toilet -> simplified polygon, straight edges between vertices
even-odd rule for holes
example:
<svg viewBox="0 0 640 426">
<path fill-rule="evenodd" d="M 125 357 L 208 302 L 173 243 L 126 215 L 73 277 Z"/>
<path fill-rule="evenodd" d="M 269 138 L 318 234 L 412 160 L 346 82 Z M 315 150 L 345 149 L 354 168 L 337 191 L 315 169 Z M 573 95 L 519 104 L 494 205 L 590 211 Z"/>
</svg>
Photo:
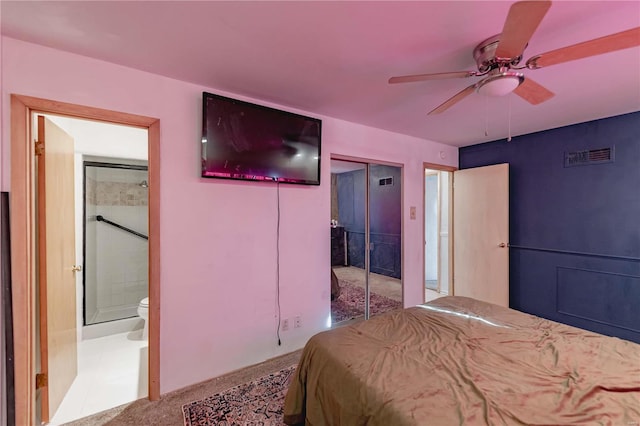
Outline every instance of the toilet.
<svg viewBox="0 0 640 426">
<path fill-rule="evenodd" d="M 148 327 L 149 305 L 149 298 L 147 297 L 140 301 L 137 312 L 140 317 L 144 320 L 144 325 L 142 337 L 143 340 L 147 340 L 148 336 Z"/>
</svg>

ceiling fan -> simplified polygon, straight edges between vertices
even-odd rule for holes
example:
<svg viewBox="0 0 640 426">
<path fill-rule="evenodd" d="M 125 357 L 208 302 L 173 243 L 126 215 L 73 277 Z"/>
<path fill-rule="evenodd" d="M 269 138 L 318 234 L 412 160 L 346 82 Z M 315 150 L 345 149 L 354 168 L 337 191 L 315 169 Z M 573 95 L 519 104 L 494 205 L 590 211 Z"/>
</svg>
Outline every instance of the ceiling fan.
<svg viewBox="0 0 640 426">
<path fill-rule="evenodd" d="M 428 113 L 428 115 L 442 113 L 475 91 L 481 94 L 500 96 L 513 92 L 531 104 L 536 105 L 546 101 L 555 96 L 552 92 L 518 71 L 525 68 L 532 70 L 640 45 L 640 26 L 628 30 L 561 48 L 530 57 L 523 66 L 518 66 L 522 59 L 524 50 L 551 5 L 551 1 L 519 1 L 511 6 L 501 33 L 487 39 L 474 48 L 473 55 L 479 71 L 463 71 L 413 75 L 393 77 L 388 80 L 390 84 L 454 78 L 483 77 L 482 79 L 464 89 Z"/>
</svg>

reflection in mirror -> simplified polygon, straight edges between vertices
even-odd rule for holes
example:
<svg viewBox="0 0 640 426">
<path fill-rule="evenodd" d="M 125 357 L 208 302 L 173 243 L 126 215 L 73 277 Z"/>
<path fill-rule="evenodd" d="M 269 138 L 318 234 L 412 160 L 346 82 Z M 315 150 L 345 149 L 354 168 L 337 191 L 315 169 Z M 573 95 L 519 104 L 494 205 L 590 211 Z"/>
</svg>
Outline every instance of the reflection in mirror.
<svg viewBox="0 0 640 426">
<path fill-rule="evenodd" d="M 378 314 L 402 307 L 401 244 L 401 168 L 338 160 L 331 160 L 331 167 L 331 279 L 331 316 L 333 324 Z M 368 257 L 366 252 L 367 242 L 370 248 Z"/>
</svg>

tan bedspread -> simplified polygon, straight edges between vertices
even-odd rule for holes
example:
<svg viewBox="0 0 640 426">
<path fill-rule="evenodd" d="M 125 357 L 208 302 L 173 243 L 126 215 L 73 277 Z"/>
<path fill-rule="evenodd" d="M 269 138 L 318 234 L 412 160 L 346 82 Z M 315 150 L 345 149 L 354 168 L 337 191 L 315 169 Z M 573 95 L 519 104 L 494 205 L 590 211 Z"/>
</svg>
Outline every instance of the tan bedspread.
<svg viewBox="0 0 640 426">
<path fill-rule="evenodd" d="M 576 424 L 640 425 L 640 345 L 571 327 L 512 310 L 462 297 L 444 297 L 430 303 L 379 316 L 370 320 L 320 333 L 311 338 L 305 347 L 299 366 L 285 400 L 284 419 L 287 424 L 328 425 L 428 425 Z"/>
</svg>

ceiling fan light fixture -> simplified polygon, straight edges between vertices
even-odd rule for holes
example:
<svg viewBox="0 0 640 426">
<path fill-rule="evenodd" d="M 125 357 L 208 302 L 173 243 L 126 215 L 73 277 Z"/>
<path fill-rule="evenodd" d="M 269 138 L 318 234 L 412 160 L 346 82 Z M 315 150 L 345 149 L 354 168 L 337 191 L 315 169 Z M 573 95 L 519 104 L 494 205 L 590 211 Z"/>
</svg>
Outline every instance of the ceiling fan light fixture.
<svg viewBox="0 0 640 426">
<path fill-rule="evenodd" d="M 478 82 L 476 90 L 480 95 L 495 96 L 504 96 L 510 93 L 514 90 L 524 81 L 523 73 L 509 72 L 502 73 L 490 76 Z"/>
</svg>

